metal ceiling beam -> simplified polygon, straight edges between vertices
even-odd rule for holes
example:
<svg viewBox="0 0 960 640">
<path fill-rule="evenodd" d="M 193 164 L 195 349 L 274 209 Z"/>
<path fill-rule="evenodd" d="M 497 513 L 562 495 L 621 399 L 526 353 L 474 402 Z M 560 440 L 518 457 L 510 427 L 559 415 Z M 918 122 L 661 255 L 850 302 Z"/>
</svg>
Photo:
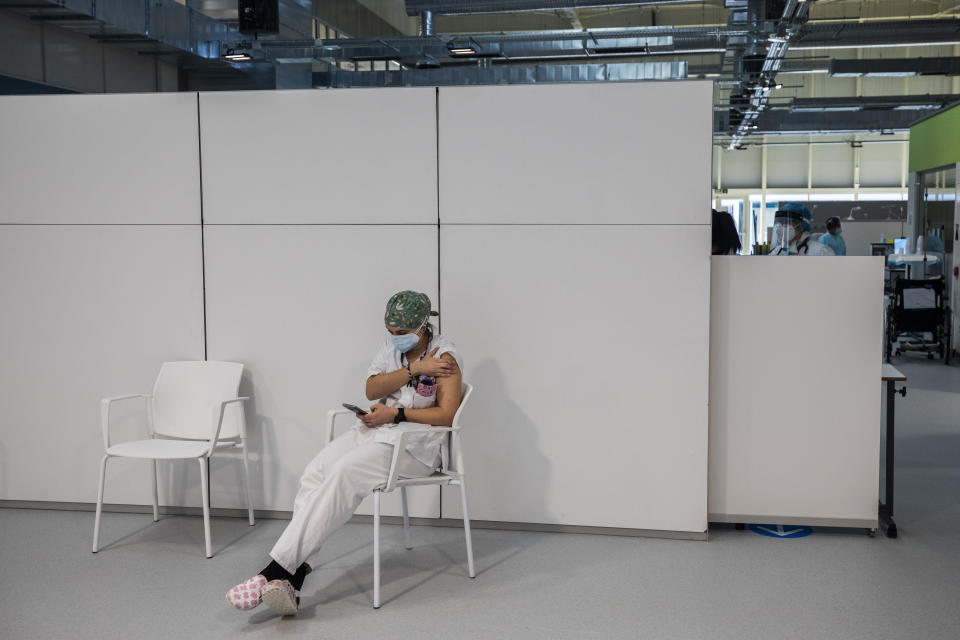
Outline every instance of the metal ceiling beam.
<svg viewBox="0 0 960 640">
<path fill-rule="evenodd" d="M 535 11 L 556 11 L 566 9 L 577 9 L 599 7 L 641 6 L 701 3 L 704 0 L 502 0 L 406 0 L 406 12 L 412 16 L 419 15 L 425 12 L 431 12 L 436 15 L 467 15 L 501 13 L 517 13 Z"/>
</svg>

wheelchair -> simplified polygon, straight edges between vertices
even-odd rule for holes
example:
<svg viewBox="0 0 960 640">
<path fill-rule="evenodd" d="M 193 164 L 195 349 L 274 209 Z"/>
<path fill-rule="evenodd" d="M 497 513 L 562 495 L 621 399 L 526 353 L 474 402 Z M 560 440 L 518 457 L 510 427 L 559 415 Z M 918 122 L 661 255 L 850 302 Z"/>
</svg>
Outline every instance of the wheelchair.
<svg viewBox="0 0 960 640">
<path fill-rule="evenodd" d="M 885 353 L 885 361 L 889 363 L 891 354 L 899 356 L 906 352 L 926 353 L 928 359 L 942 358 L 945 364 L 949 364 L 951 355 L 951 325 L 950 310 L 944 298 L 945 281 L 941 278 L 918 280 L 898 279 L 894 281 L 894 291 L 888 302 Z"/>
</svg>

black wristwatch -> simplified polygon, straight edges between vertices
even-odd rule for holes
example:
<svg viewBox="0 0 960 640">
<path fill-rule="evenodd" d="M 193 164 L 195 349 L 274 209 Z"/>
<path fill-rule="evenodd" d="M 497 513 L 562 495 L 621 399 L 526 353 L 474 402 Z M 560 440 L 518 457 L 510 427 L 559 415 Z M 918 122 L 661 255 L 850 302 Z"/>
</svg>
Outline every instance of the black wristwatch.
<svg viewBox="0 0 960 640">
<path fill-rule="evenodd" d="M 398 412 L 393 421 L 394 424 L 398 424 L 406 421 L 405 414 L 405 410 L 402 406 L 398 410 Z"/>
</svg>

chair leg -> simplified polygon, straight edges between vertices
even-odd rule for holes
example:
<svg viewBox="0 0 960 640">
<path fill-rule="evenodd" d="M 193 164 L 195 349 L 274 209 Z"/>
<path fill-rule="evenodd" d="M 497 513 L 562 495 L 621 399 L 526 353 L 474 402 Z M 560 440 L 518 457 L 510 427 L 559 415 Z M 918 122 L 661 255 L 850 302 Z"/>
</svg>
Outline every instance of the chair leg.
<svg viewBox="0 0 960 640">
<path fill-rule="evenodd" d="M 468 574 L 470 578 L 476 577 L 474 562 L 471 533 L 470 524 L 467 507 L 465 484 L 465 479 L 462 475 L 459 480 L 464 524 L 464 529 L 467 549 L 468 563 Z"/>
<path fill-rule="evenodd" d="M 97 553 L 99 549 L 100 529 L 103 500 L 106 465 L 107 461 L 110 456 L 106 455 L 102 459 L 100 469 L 98 488 L 98 493 L 95 517 L 95 522 L 92 549 L 92 553 Z"/>
<path fill-rule="evenodd" d="M 204 457 L 199 458 L 201 474 L 201 488 L 204 526 L 205 552 L 207 558 L 212 558 L 210 535 L 210 511 L 208 477 L 208 459 Z"/>
<path fill-rule="evenodd" d="M 408 510 L 407 496 L 406 487 L 401 487 L 402 511 L 403 518 L 404 536 L 405 548 L 409 550 L 412 546 L 410 540 L 410 528 Z"/>
<path fill-rule="evenodd" d="M 157 470 L 157 463 L 156 459 L 151 459 L 152 469 L 152 477 L 151 475 L 152 483 L 153 515 L 153 521 L 158 522 L 158 503 Z"/>
<path fill-rule="evenodd" d="M 374 507 L 373 521 L 374 531 L 374 584 L 373 607 L 376 609 L 380 608 L 380 505 L 381 491 L 377 489 L 373 491 Z"/>
<path fill-rule="evenodd" d="M 244 477 L 244 488 L 247 504 L 248 516 L 248 520 L 250 527 L 255 524 L 254 512 L 252 506 L 252 501 L 250 489 L 249 472 L 249 468 L 246 441 L 243 439 L 242 446 L 243 465 Z"/>
</svg>

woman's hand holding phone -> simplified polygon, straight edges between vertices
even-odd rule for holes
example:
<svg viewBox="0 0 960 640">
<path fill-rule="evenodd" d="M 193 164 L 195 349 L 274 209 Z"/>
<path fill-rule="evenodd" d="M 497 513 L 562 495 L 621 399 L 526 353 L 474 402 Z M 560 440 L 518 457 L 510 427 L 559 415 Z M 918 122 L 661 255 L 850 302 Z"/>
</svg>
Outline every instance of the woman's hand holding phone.
<svg viewBox="0 0 960 640">
<path fill-rule="evenodd" d="M 355 405 L 347 403 L 342 403 L 342 406 L 349 410 L 353 412 L 359 417 L 367 414 L 367 412 L 360 408 Z"/>
<path fill-rule="evenodd" d="M 392 422 L 398 413 L 398 409 L 388 407 L 381 403 L 376 403 L 370 407 L 370 411 L 364 415 L 358 416 L 364 425 L 370 428 L 378 427 Z"/>
</svg>

